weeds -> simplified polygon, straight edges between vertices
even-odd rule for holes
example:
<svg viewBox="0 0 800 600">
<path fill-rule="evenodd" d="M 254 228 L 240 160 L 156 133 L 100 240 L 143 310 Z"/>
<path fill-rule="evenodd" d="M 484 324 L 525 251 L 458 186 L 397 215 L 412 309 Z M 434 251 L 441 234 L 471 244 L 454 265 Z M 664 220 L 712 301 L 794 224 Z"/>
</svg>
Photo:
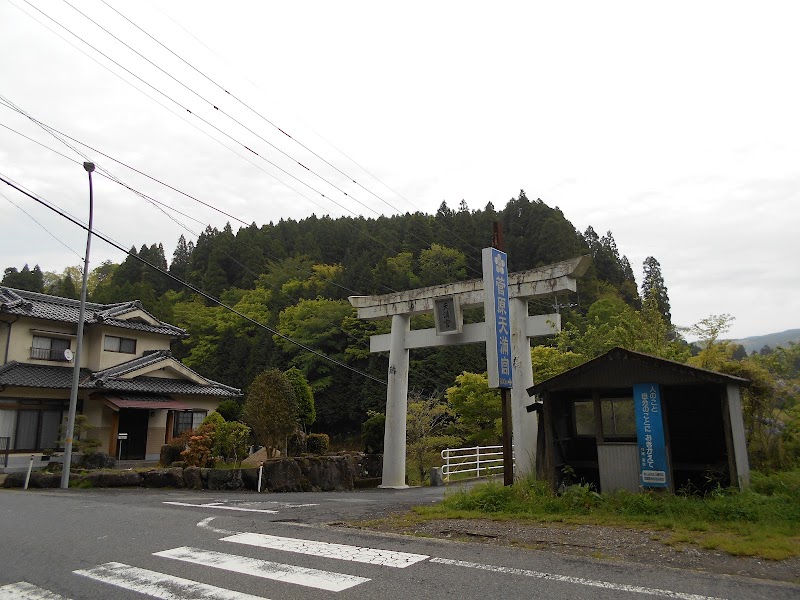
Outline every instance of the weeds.
<svg viewBox="0 0 800 600">
<path fill-rule="evenodd" d="M 522 518 L 543 522 L 559 522 L 631 527 L 649 530 L 667 530 L 670 534 L 654 536 L 670 546 L 696 545 L 703 548 L 719 550 L 735 555 L 756 556 L 776 560 L 800 555 L 800 470 L 767 475 L 754 473 L 752 488 L 744 492 L 719 487 L 704 495 L 671 495 L 659 491 L 599 493 L 586 484 L 568 486 L 560 495 L 553 495 L 545 482 L 533 480 L 520 481 L 509 487 L 493 482 L 449 494 L 441 504 L 416 511 L 423 518 L 449 518 L 489 516 L 494 519 Z"/>
</svg>

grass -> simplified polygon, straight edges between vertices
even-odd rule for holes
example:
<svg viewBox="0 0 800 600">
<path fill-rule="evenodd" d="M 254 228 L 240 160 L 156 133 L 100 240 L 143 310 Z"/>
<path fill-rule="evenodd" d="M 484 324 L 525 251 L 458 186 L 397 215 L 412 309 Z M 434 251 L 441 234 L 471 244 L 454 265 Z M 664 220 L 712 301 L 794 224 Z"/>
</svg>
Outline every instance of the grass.
<svg viewBox="0 0 800 600">
<path fill-rule="evenodd" d="M 591 524 L 642 529 L 656 532 L 650 538 L 680 549 L 689 545 L 739 556 L 755 556 L 772 560 L 779 560 L 800 555 L 800 469 L 793 471 L 768 475 L 753 473 L 751 488 L 744 492 L 720 488 L 703 496 L 673 495 L 656 492 L 599 494 L 586 486 L 572 486 L 560 495 L 552 495 L 544 482 L 532 480 L 520 481 L 509 487 L 493 482 L 448 494 L 441 504 L 414 509 L 418 519 L 464 518 L 490 518 L 498 520 L 520 519 L 542 523 Z"/>
</svg>

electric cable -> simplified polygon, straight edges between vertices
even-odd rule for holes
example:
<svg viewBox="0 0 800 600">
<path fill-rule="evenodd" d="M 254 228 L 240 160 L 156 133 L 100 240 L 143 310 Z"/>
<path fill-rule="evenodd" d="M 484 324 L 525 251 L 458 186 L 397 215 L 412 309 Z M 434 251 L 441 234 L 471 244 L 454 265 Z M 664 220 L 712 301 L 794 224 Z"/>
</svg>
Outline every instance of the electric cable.
<svg viewBox="0 0 800 600">
<path fill-rule="evenodd" d="M 58 137 L 57 134 L 75 142 L 125 167 L 191 199 L 220 213 L 248 226 L 247 222 L 216 207 L 178 189 L 119 160 L 36 119 L 0 94 L 0 104 L 17 112 L 27 118 L 80 155 L 88 160 L 88 157 Z M 108 178 L 147 200 L 162 205 L 199 223 L 204 223 L 184 213 L 166 205 L 120 181 L 114 176 L 107 175 Z M 74 160 L 7 126 L 0 124 L 4 127 L 70 160 Z M 368 238 L 382 245 L 389 250 L 396 253 L 394 249 L 370 234 L 366 233 Z M 358 292 L 331 282 L 335 286 L 359 296 Z M 392 292 L 397 291 L 382 284 L 378 285 Z M 189 232 L 198 237 L 200 235 L 183 226 Z M 243 266 L 238 260 L 231 256 L 232 260 L 241 266 Z M 166 215 L 172 220 L 182 226 L 172 216 Z M 313 203 L 317 204 L 314 200 L 308 199 Z"/>
<path fill-rule="evenodd" d="M 379 213 L 359 200 L 354 196 L 328 180 L 261 136 L 252 129 L 203 96 L 149 59 L 96 21 L 78 9 L 66 0 L 61 0 L 65 3 L 127 48 L 133 52 L 187 90 L 251 133 L 301 167 L 307 170 L 359 204 L 379 216 Z M 104 0 L 101 0 L 105 5 L 162 47 L 250 111 L 307 151 L 398 213 L 403 214 L 400 210 L 367 188 L 300 141 L 292 136 L 266 117 L 251 107 L 229 91 L 169 48 Z M 458 239 L 474 250 L 479 250 L 470 243 L 459 237 L 457 233 L 452 232 Z"/>
<path fill-rule="evenodd" d="M 382 202 L 397 213 L 402 214 L 401 210 L 357 181 L 350 175 L 340 169 L 305 144 L 249 105 L 216 81 L 197 68 L 111 5 L 105 0 L 101 0 L 105 5 L 185 64 L 257 116 L 307 151 Z M 322 139 L 351 162 L 378 182 L 419 211 L 420 209 L 398 192 L 386 184 L 338 148 L 317 134 Z M 210 48 L 176 21 L 167 15 L 170 19 L 202 45 L 213 52 Z M 476 247 L 453 232 L 455 237 L 474 250 L 479 251 Z"/>
<path fill-rule="evenodd" d="M 23 208 L 14 202 L 0 190 L 0 195 L 7 201 L 21 211 L 56 241 L 78 257 L 81 261 L 85 258 L 50 231 L 34 217 Z"/>
<path fill-rule="evenodd" d="M 251 318 L 204 291 L 151 263 L 137 255 L 131 253 L 119 244 L 103 234 L 92 230 L 90 233 L 120 251 L 185 287 L 204 298 L 225 309 L 243 319 L 320 358 L 368 379 L 387 385 L 387 381 L 380 379 L 326 355 L 281 333 L 274 329 Z M 0 174 L 0 180 L 40 204 L 88 232 L 89 227 L 60 209 L 33 194 L 26 191 L 13 183 L 2 174 Z"/>
</svg>

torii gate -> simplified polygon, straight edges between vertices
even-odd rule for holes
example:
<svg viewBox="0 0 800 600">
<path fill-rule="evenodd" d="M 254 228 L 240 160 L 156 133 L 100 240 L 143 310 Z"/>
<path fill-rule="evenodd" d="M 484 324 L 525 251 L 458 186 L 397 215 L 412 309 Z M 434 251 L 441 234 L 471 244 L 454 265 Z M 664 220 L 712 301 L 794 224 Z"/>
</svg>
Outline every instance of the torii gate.
<svg viewBox="0 0 800 600">
<path fill-rule="evenodd" d="M 382 483 L 383 488 L 405 488 L 407 399 L 410 349 L 482 342 L 486 343 L 486 323 L 465 324 L 456 333 L 433 329 L 410 330 L 411 315 L 435 312 L 437 301 L 453 297 L 455 310 L 484 305 L 484 284 L 482 278 L 376 296 L 350 296 L 349 301 L 357 310 L 358 318 L 368 320 L 392 318 L 391 333 L 370 337 L 370 352 L 389 351 L 388 381 Z M 549 296 L 561 290 L 577 291 L 576 279 L 584 274 L 592 261 L 588 255 L 508 275 L 509 307 L 513 367 L 511 392 L 513 439 L 516 458 L 516 475 L 523 476 L 534 469 L 538 423 L 536 415 L 527 413 L 525 406 L 531 402 L 526 390 L 533 385 L 533 379 L 529 337 L 557 334 L 561 327 L 560 314 L 528 316 L 528 299 L 540 296 Z"/>
</svg>

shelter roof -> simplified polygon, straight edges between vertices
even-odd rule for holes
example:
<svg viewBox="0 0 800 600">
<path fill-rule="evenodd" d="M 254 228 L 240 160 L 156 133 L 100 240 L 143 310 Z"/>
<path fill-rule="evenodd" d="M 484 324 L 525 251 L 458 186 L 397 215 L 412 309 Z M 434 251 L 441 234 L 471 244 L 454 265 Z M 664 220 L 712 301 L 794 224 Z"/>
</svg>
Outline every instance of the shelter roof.
<svg viewBox="0 0 800 600">
<path fill-rule="evenodd" d="M 751 382 L 746 379 L 696 367 L 651 355 L 616 347 L 602 355 L 560 374 L 528 388 L 529 395 L 537 395 L 545 391 L 561 391 L 575 389 L 587 389 L 605 387 L 631 387 L 634 383 L 657 382 L 672 385 L 686 385 L 707 383 L 746 386 Z"/>
</svg>

